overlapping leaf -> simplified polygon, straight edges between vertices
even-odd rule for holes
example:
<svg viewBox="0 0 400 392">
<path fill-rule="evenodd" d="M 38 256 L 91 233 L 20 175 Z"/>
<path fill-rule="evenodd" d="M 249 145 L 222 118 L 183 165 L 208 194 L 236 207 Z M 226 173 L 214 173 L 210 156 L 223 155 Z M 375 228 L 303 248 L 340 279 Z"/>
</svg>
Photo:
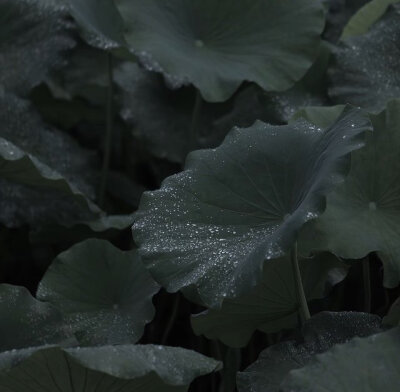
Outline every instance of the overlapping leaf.
<svg viewBox="0 0 400 392">
<path fill-rule="evenodd" d="M 400 39 L 400 4 L 389 8 L 383 18 L 370 28 L 367 34 L 346 38 L 334 52 L 334 62 L 330 71 L 331 81 L 331 86 L 329 93 L 335 103 L 348 103 L 359 106 L 377 113 L 384 108 L 387 101 L 391 99 L 400 97 L 400 69 L 399 65 L 400 57 L 400 47 L 398 43 Z"/>
<path fill-rule="evenodd" d="M 281 392 L 315 392 L 320 390 L 351 392 L 363 392 L 367 390 L 372 392 L 389 391 L 397 391 L 400 387 L 400 358 L 398 354 L 400 349 L 400 327 L 395 329 L 364 338 L 356 338 L 345 344 L 339 344 L 326 353 L 316 356 L 313 362 L 301 369 L 292 371 L 281 387 Z"/>
<path fill-rule="evenodd" d="M 184 172 L 167 178 L 159 191 L 144 193 L 133 227 L 134 239 L 138 244 L 145 263 L 156 280 L 170 291 L 176 291 L 192 285 L 204 304 L 210 307 L 219 306 L 225 297 L 236 297 L 247 292 L 260 280 L 264 260 L 280 257 L 293 245 L 297 232 L 305 222 L 317 216 L 324 208 L 324 194 L 346 173 L 349 152 L 362 146 L 364 131 L 370 129 L 369 121 L 359 110 L 348 108 L 338 121 L 330 128 L 323 130 L 303 121 L 287 126 L 271 126 L 258 121 L 249 129 L 234 129 L 218 149 L 197 151 L 190 154 Z"/>
<path fill-rule="evenodd" d="M 21 95 L 27 95 L 31 88 L 37 85 L 44 80 L 50 70 L 65 63 L 64 57 L 65 51 L 72 48 L 75 44 L 71 34 L 72 28 L 71 23 L 66 20 L 65 10 L 52 4 L 33 0 L 1 0 L 0 5 L 0 67 L 2 71 L 0 75 L 0 84 L 8 90 Z"/>
<path fill-rule="evenodd" d="M 67 225 L 76 220 L 88 220 L 93 219 L 99 214 L 99 210 L 90 200 L 94 197 L 93 176 L 93 157 L 67 135 L 45 125 L 27 102 L 22 100 L 11 94 L 7 94 L 0 90 L 0 104 L 1 169 L 0 203 L 1 207 L 0 219 L 2 223 L 9 227 L 14 227 L 27 223 L 32 225 L 53 222 L 60 222 Z"/>
<path fill-rule="evenodd" d="M 297 327 L 299 318 L 298 311 L 298 299 L 291 264 L 289 256 L 282 259 L 272 260 L 264 265 L 263 278 L 259 285 L 247 295 L 234 300 L 225 300 L 221 309 L 208 311 L 192 317 L 192 326 L 196 334 L 203 334 L 210 339 L 219 339 L 228 346 L 239 347 L 245 346 L 253 333 L 256 329 L 269 333 Z M 330 254 L 322 254 L 312 258 L 300 260 L 300 266 L 306 298 L 310 300 L 323 297 L 332 286 L 342 280 L 346 275 L 347 271 L 343 263 Z"/>
<path fill-rule="evenodd" d="M 359 151 L 353 153 L 351 170 L 345 182 L 329 195 L 327 201 L 327 209 L 320 218 L 305 228 L 303 235 L 304 242 L 308 242 L 312 248 L 329 250 L 339 256 L 347 258 L 361 258 L 373 251 L 378 251 L 384 265 L 384 284 L 388 287 L 396 287 L 400 281 L 400 189 L 399 184 L 400 160 L 398 152 L 400 148 L 400 100 L 394 100 L 388 104 L 386 110 L 377 115 L 370 116 L 375 131 L 368 135 L 366 147 Z M 326 109 L 320 108 L 319 112 L 324 113 Z"/>
<path fill-rule="evenodd" d="M 358 10 L 356 14 L 354 14 L 345 27 L 342 34 L 342 38 L 345 38 L 366 33 L 373 24 L 379 20 L 386 11 L 389 5 L 396 3 L 400 0 L 371 0 Z"/>
<path fill-rule="evenodd" d="M 93 105 L 104 106 L 106 102 L 106 89 L 108 85 L 108 79 L 107 70 L 108 64 L 107 55 L 103 50 L 92 47 L 84 43 L 80 43 L 74 48 L 69 57 L 69 62 L 68 66 L 56 72 L 53 72 L 50 78 L 46 81 L 54 97 L 70 101 L 77 97 L 85 99 Z M 104 121 L 104 112 L 102 119 Z"/>
<path fill-rule="evenodd" d="M 325 105 L 327 102 L 327 78 L 326 73 L 331 53 L 327 43 L 324 42 L 320 47 L 317 58 L 305 76 L 290 89 L 286 91 L 278 93 L 269 93 L 256 86 L 250 86 L 237 94 L 234 105 L 233 110 L 229 113 L 216 121 L 216 128 L 228 131 L 234 126 L 245 127 L 250 126 L 256 119 L 273 124 L 285 124 L 292 117 L 294 113 L 304 107 L 312 105 Z"/>
<path fill-rule="evenodd" d="M 323 9 L 319 2 L 311 0 L 294 0 L 289 3 L 278 0 L 243 0 L 233 3 L 228 0 L 221 0 L 216 3 L 212 0 L 175 0 L 167 3 L 161 0 L 151 0 L 144 2 L 137 0 L 121 0 L 117 5 L 125 21 L 127 31 L 125 37 L 131 49 L 149 69 L 160 72 L 175 86 L 190 82 L 196 86 L 207 101 L 223 101 L 229 98 L 244 80 L 254 81 L 266 90 L 281 91 L 290 87 L 303 76 L 311 64 L 316 54 L 320 40 L 319 36 L 324 26 Z"/>
<path fill-rule="evenodd" d="M 64 324 L 61 314 L 49 304 L 42 303 L 33 298 L 27 289 L 23 287 L 1 284 L 0 289 L 0 352 L 8 350 L 25 348 L 49 344 L 74 343 L 75 341 L 71 332 Z"/>
<path fill-rule="evenodd" d="M 123 20 L 117 9 L 113 0 L 65 0 L 69 5 L 70 12 L 83 30 L 85 39 L 91 44 L 102 49 L 109 49 L 118 47 L 125 44 L 125 40 L 123 35 L 124 25 Z"/>
<path fill-rule="evenodd" d="M 190 132 L 192 109 L 194 102 L 194 96 L 193 91 L 172 91 L 168 89 L 158 75 L 143 70 L 135 63 L 125 62 L 115 69 L 115 80 L 121 91 L 122 104 L 121 115 L 126 122 L 133 127 L 133 133 L 135 137 L 144 142 L 146 146 L 154 156 L 176 162 L 182 163 L 191 149 L 191 137 Z M 199 137 L 199 145 L 203 147 L 215 147 L 222 141 L 228 130 L 216 130 L 210 125 L 216 116 L 215 105 L 204 104 L 201 116 L 197 125 Z"/>
<path fill-rule="evenodd" d="M 0 388 L 8 391 L 31 392 L 33 387 L 37 390 L 56 391 L 65 391 L 78 390 L 84 392 L 116 392 L 127 391 L 166 392 L 185 392 L 194 378 L 218 370 L 220 366 L 219 362 L 192 351 L 179 348 L 148 345 L 121 345 L 85 348 L 63 349 L 55 347 L 47 347 L 11 351 L 0 354 Z"/>
<path fill-rule="evenodd" d="M 58 256 L 48 270 L 40 283 L 37 294 L 39 299 L 49 302 L 60 311 L 76 333 L 80 343 L 86 345 L 135 343 L 142 336 L 145 324 L 153 318 L 155 310 L 152 304 L 152 296 L 158 292 L 159 288 L 142 264 L 137 251 L 123 252 L 116 248 L 107 241 L 92 239 L 76 245 Z"/>
<path fill-rule="evenodd" d="M 346 25 L 350 19 L 360 8 L 366 4 L 370 0 L 321 0 L 324 4 L 327 9 L 326 24 L 325 29 L 323 35 L 324 38 L 331 42 L 337 42 L 341 35 L 343 29 Z"/>
<path fill-rule="evenodd" d="M 341 312 L 342 313 L 324 312 L 313 317 L 305 323 L 302 332 L 303 341 L 289 341 L 277 344 L 266 349 L 261 353 L 259 359 L 242 372 L 238 373 L 237 379 L 239 392 L 278 392 L 283 381 L 291 370 L 301 368 L 310 362 L 315 355 L 327 351 L 336 344 L 343 343 L 357 336 L 363 337 L 379 332 L 381 319 L 377 316 L 365 313 Z M 352 362 L 357 363 L 352 356 Z"/>
</svg>

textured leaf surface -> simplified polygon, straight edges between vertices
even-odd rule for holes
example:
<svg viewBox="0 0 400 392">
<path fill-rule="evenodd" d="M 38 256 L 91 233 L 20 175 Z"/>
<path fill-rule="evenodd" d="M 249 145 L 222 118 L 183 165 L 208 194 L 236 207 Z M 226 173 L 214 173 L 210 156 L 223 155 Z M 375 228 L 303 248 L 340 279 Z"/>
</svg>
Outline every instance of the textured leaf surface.
<svg viewBox="0 0 400 392">
<path fill-rule="evenodd" d="M 9 228 L 28 223 L 34 225 L 52 222 L 60 222 L 66 225 L 78 220 L 90 220 L 96 218 L 101 211 L 89 200 L 94 197 L 93 174 L 93 158 L 86 150 L 82 148 L 69 136 L 44 124 L 28 103 L 11 94 L 6 94 L 0 88 L 0 136 L 1 140 L 0 153 L 2 164 L 0 171 L 2 171 L 0 193 L 0 221 Z"/>
<path fill-rule="evenodd" d="M 193 83 L 207 101 L 223 101 L 229 98 L 244 80 L 254 81 L 266 90 L 279 91 L 287 89 L 303 76 L 311 64 L 316 54 L 320 40 L 319 36 L 324 26 L 323 10 L 319 2 L 311 0 L 293 0 L 289 3 L 278 0 L 243 0 L 233 3 L 228 0 L 221 0 L 216 3 L 212 0 L 176 0 L 166 3 L 162 0 L 150 0 L 145 2 L 138 0 L 121 0 L 117 5 L 125 21 L 127 30 L 126 39 L 130 47 L 142 60 L 149 69 L 163 73 L 171 84 L 178 86 L 184 83 Z"/>
<path fill-rule="evenodd" d="M 346 38 L 334 51 L 334 61 L 330 70 L 331 86 L 329 93 L 335 103 L 348 103 L 359 106 L 377 113 L 384 108 L 387 101 L 391 99 L 400 97 L 400 47 L 398 43 L 400 39 L 400 4 L 395 7 L 391 7 L 381 20 L 371 27 L 367 34 Z"/>
<path fill-rule="evenodd" d="M 306 227 L 302 235 L 304 241 L 309 241 L 312 248 L 328 250 L 341 257 L 356 259 L 361 258 L 373 251 L 378 251 L 384 265 L 384 284 L 388 287 L 396 287 L 400 281 L 400 189 L 399 184 L 400 162 L 399 154 L 400 144 L 400 100 L 394 100 L 388 104 L 386 110 L 377 115 L 370 116 L 375 131 L 367 136 L 366 145 L 362 150 L 353 153 L 351 170 L 345 182 L 329 195 L 327 201 L 327 209 L 320 218 Z"/>
<path fill-rule="evenodd" d="M 6 391 L 31 392 L 34 385 L 37 391 L 44 390 L 66 392 L 77 390 L 84 392 L 137 392 L 182 392 L 187 391 L 188 386 L 194 378 L 218 370 L 220 363 L 193 351 L 171 347 L 147 345 L 120 345 L 99 347 L 67 349 L 63 350 L 54 347 L 31 350 L 17 350 L 0 354 L 0 387 Z"/>
<path fill-rule="evenodd" d="M 114 73 L 116 82 L 121 90 L 122 107 L 120 112 L 122 117 L 133 129 L 133 135 L 145 144 L 145 145 L 154 156 L 176 162 L 183 163 L 189 151 L 193 149 L 190 131 L 192 114 L 195 98 L 192 90 L 184 91 L 173 91 L 167 88 L 159 75 L 144 70 L 134 63 L 124 62 L 116 68 Z M 221 143 L 226 134 L 230 129 L 219 131 L 211 126 L 213 119 L 217 117 L 218 105 L 203 103 L 198 125 L 199 147 L 214 147 Z"/>
<path fill-rule="evenodd" d="M 261 353 L 258 359 L 243 372 L 238 373 L 237 379 L 239 392 L 278 392 L 282 382 L 291 370 L 303 367 L 311 361 L 315 354 L 321 353 L 329 349 L 336 344 L 343 343 L 356 336 L 368 336 L 380 331 L 380 317 L 366 313 L 346 312 L 335 313 L 331 312 L 322 312 L 308 320 L 302 330 L 303 341 L 290 341 L 277 344 L 268 348 Z M 352 361 L 358 363 L 353 356 Z"/>
<path fill-rule="evenodd" d="M 0 287 L 0 352 L 13 349 L 18 349 L 49 344 L 57 344 L 69 341 L 73 342 L 72 336 L 64 326 L 61 314 L 54 308 L 51 305 L 40 302 L 33 298 L 27 289 L 23 287 L 1 284 Z"/>
<path fill-rule="evenodd" d="M 1 0 L 0 5 L 0 67 L 2 71 L 0 75 L 0 84 L 8 90 L 21 95 L 27 94 L 31 88 L 37 85 L 44 80 L 50 70 L 64 64 L 63 56 L 65 51 L 72 48 L 75 43 L 72 37 L 72 26 L 66 19 L 66 13 L 59 7 L 39 1 L 31 0 Z"/>
<path fill-rule="evenodd" d="M 249 294 L 234 300 L 224 300 L 221 310 L 210 310 L 192 317 L 192 326 L 196 334 L 203 334 L 210 339 L 220 339 L 224 344 L 235 347 L 244 347 L 250 339 L 252 333 L 257 329 L 267 333 L 278 332 L 284 329 L 296 328 L 298 324 L 298 301 L 290 258 L 286 257 L 282 259 L 272 260 L 264 265 L 263 278 L 259 285 Z M 324 297 L 331 287 L 345 278 L 347 271 L 343 263 L 330 254 L 322 254 L 312 258 L 300 260 L 300 266 L 305 293 L 308 300 Z"/>
<path fill-rule="evenodd" d="M 113 0 L 67 0 L 70 8 L 70 12 L 78 23 L 84 29 L 84 35 L 89 44 L 105 49 L 111 49 L 125 44 L 123 33 L 124 27 L 123 20 L 117 9 Z"/>
<path fill-rule="evenodd" d="M 152 302 L 153 295 L 157 293 L 159 288 L 142 264 L 137 251 L 123 252 L 116 248 L 107 241 L 92 239 L 76 245 L 58 256 L 48 270 L 39 285 L 37 295 L 39 299 L 49 302 L 61 312 L 74 329 L 81 344 L 89 345 L 134 343 L 139 340 L 143 333 L 144 327 L 153 317 L 155 312 Z"/>
<path fill-rule="evenodd" d="M 233 130 L 218 149 L 197 151 L 190 154 L 186 164 L 186 170 L 165 180 L 160 190 L 146 193 L 142 198 L 133 228 L 134 239 L 139 246 L 144 262 L 158 282 L 169 291 L 174 292 L 188 286 L 194 287 L 203 303 L 210 307 L 219 306 L 225 297 L 236 297 L 249 291 L 260 279 L 264 260 L 282 256 L 293 244 L 297 232 L 305 222 L 317 216 L 324 208 L 324 193 L 347 172 L 348 152 L 363 146 L 363 132 L 371 128 L 369 121 L 359 110 L 348 108 L 339 120 L 330 128 L 324 131 L 303 121 L 287 126 L 271 126 L 258 121 L 250 128 Z"/>
<path fill-rule="evenodd" d="M 282 392 L 309 392 L 324 391 L 363 392 L 367 390 L 371 392 L 390 391 L 396 392 L 400 387 L 400 358 L 399 354 L 400 346 L 400 327 L 395 329 L 365 338 L 356 338 L 348 343 L 335 346 L 329 351 L 316 357 L 313 362 L 302 369 L 292 371 L 282 385 Z"/>
</svg>

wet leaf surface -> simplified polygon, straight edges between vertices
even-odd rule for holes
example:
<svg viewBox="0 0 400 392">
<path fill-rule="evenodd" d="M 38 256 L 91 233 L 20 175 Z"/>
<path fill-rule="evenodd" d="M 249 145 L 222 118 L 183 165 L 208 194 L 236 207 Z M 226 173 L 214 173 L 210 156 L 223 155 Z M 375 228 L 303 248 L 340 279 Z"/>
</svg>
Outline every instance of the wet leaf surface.
<svg viewBox="0 0 400 392">
<path fill-rule="evenodd" d="M 330 128 L 323 130 L 303 121 L 287 126 L 271 126 L 258 121 L 250 128 L 233 130 L 221 146 L 213 150 L 202 150 L 191 153 L 186 164 L 185 171 L 166 179 L 158 191 L 144 193 L 133 225 L 133 235 L 146 265 L 156 280 L 169 291 L 174 292 L 191 285 L 205 304 L 210 307 L 219 307 L 225 297 L 236 297 L 247 292 L 259 281 L 264 261 L 282 256 L 294 243 L 297 232 L 305 222 L 314 218 L 324 209 L 324 193 L 346 173 L 349 152 L 362 146 L 364 132 L 370 128 L 369 122 L 359 110 L 347 108 L 339 120 Z"/>
</svg>

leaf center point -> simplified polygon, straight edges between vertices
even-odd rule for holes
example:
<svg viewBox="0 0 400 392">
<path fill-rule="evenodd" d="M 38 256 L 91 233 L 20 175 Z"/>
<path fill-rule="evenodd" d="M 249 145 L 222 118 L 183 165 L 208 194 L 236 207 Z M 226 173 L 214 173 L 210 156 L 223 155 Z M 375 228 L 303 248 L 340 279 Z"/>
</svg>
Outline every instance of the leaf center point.
<svg viewBox="0 0 400 392">
<path fill-rule="evenodd" d="M 195 40 L 195 45 L 197 48 L 201 48 L 205 46 L 204 41 L 200 39 L 196 39 L 198 40 Z"/>
</svg>

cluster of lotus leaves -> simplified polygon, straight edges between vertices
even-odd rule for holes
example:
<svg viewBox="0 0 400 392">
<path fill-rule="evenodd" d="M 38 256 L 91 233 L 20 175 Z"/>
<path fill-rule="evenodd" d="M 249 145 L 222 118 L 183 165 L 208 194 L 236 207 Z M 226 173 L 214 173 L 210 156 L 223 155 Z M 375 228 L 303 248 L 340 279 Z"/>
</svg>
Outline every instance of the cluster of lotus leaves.
<svg viewBox="0 0 400 392">
<path fill-rule="evenodd" d="M 320 2 L 311 0 L 294 0 L 289 3 L 278 0 L 243 0 L 233 3 L 228 0 L 220 0 L 217 6 L 213 0 L 176 0 L 166 3 L 161 0 L 150 0 L 145 2 L 133 0 L 122 0 L 114 3 L 104 0 L 100 2 L 69 0 L 71 10 L 75 18 L 85 31 L 90 35 L 99 37 L 99 46 L 104 48 L 123 47 L 138 57 L 143 65 L 149 70 L 162 73 L 172 87 L 178 87 L 185 84 L 193 84 L 207 101 L 215 102 L 227 100 L 244 80 L 255 82 L 268 91 L 280 91 L 288 89 L 303 76 L 314 60 L 320 43 L 320 35 L 324 27 L 324 11 Z"/>
<path fill-rule="evenodd" d="M 359 109 L 347 107 L 334 124 L 324 129 L 303 120 L 284 126 L 273 126 L 258 121 L 252 127 L 245 129 L 233 129 L 219 148 L 192 152 L 187 159 L 184 171 L 165 180 L 159 190 L 144 193 L 133 226 L 133 235 L 145 264 L 157 282 L 169 291 L 174 292 L 182 289 L 189 298 L 210 307 L 219 307 L 225 298 L 236 297 L 246 293 L 260 281 L 264 262 L 283 256 L 294 244 L 298 232 L 306 222 L 317 217 L 325 209 L 325 195 L 332 186 L 341 181 L 348 170 L 350 152 L 364 146 L 364 132 L 371 129 L 370 120 Z"/>
<path fill-rule="evenodd" d="M 140 390 L 170 392 L 185 392 L 194 378 L 220 369 L 220 362 L 187 349 L 164 346 L 135 344 L 143 334 L 144 325 L 154 317 L 152 298 L 160 289 L 144 267 L 136 251 L 123 252 L 104 240 L 91 239 L 77 244 L 57 257 L 41 281 L 35 298 L 22 286 L 0 285 L 0 311 L 2 315 L 0 357 L 0 389 L 24 392 L 35 390 L 57 390 L 106 391 L 110 392 Z"/>
</svg>

